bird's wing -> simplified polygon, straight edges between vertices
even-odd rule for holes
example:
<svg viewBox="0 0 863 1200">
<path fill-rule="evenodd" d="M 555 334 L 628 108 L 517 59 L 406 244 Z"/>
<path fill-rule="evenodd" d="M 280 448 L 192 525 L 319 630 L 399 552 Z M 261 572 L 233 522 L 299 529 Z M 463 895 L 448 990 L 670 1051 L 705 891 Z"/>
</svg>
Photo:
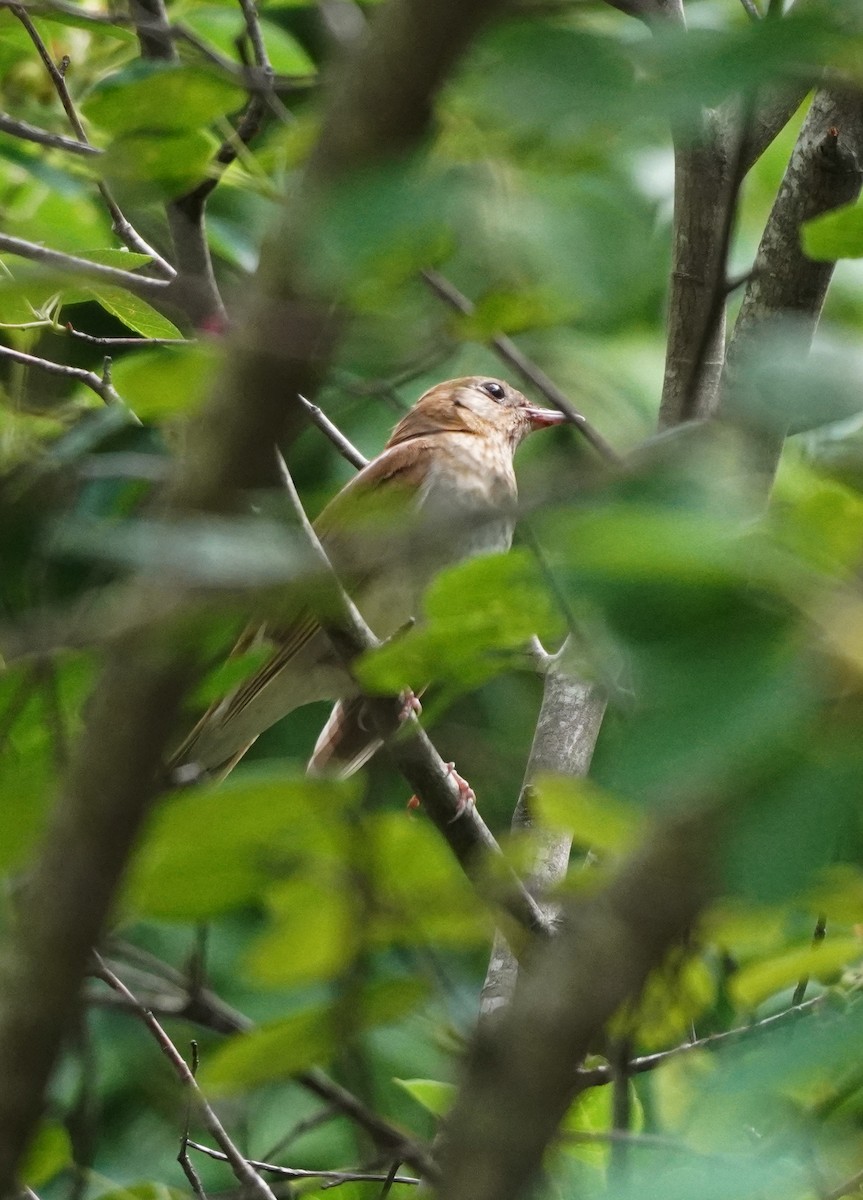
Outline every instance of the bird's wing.
<svg viewBox="0 0 863 1200">
<path fill-rule="evenodd" d="M 405 498 L 418 493 L 426 476 L 432 447 L 431 438 L 421 437 L 389 448 L 363 468 L 326 506 L 313 524 L 334 568 L 351 593 L 362 593 L 363 586 L 382 564 L 392 543 L 392 529 L 401 508 L 403 522 Z M 231 693 L 210 706 L 172 756 L 168 766 L 173 769 L 195 761 L 195 750 L 204 735 L 210 733 L 215 725 L 223 728 L 229 725 L 279 673 L 288 668 L 297 655 L 321 630 L 320 622 L 309 607 L 302 608 L 288 625 L 251 625 L 244 631 L 232 652 L 232 657 L 246 652 L 253 643 L 272 642 L 275 653 Z M 240 753 L 235 753 L 212 772 L 226 774 L 252 744 L 251 740 Z"/>
</svg>

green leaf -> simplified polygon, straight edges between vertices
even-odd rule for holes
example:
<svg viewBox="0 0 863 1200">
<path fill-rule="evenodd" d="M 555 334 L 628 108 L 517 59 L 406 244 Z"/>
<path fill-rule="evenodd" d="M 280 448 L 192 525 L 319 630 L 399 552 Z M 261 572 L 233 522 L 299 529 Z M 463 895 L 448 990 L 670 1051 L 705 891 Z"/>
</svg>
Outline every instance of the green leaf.
<svg viewBox="0 0 863 1200">
<path fill-rule="evenodd" d="M 20 1170 L 21 1182 L 33 1189 L 40 1188 L 49 1182 L 55 1175 L 73 1162 L 72 1146 L 67 1130 L 58 1123 L 48 1121 L 41 1124 L 29 1146 Z"/>
<path fill-rule="evenodd" d="M 833 939 L 829 938 L 818 945 L 799 948 L 761 962 L 755 962 L 735 974 L 731 982 L 732 997 L 741 1008 L 752 1009 L 769 997 L 794 984 L 804 976 L 811 976 L 824 983 L 831 982 L 847 967 L 859 962 L 863 954 L 863 943 L 858 937 L 838 937 Z"/>
<path fill-rule="evenodd" d="M 843 258 L 863 258 L 863 205 L 856 202 L 835 209 L 805 222 L 802 227 L 802 243 L 805 254 L 810 258 L 823 261 L 833 261 Z"/>
<path fill-rule="evenodd" d="M 394 1078 L 393 1082 L 401 1088 L 431 1114 L 437 1117 L 444 1117 L 452 1106 L 457 1090 L 456 1086 L 451 1083 L 427 1079 L 410 1079 Z"/>
<path fill-rule="evenodd" d="M 270 891 L 267 898 L 276 927 L 258 940 L 248 959 L 249 971 L 265 985 L 288 985 L 336 979 L 356 956 L 367 928 L 357 925 L 363 914 L 360 896 L 354 892 L 355 881 L 348 869 L 349 863 L 328 865 L 316 860 Z"/>
<path fill-rule="evenodd" d="M 196 130 L 239 108 L 243 102 L 243 93 L 236 85 L 197 66 L 138 60 L 97 83 L 81 106 L 88 119 L 115 137 L 147 131 L 172 131 L 176 134 Z"/>
<path fill-rule="evenodd" d="M 206 341 L 192 345 L 173 346 L 126 355 L 115 363 L 113 371 L 114 385 L 132 410 L 143 420 L 160 420 L 173 415 L 181 415 L 193 413 L 205 398 L 211 386 L 220 362 L 219 350 Z M 136 309 L 133 316 L 139 327 L 143 324 Z"/>
<path fill-rule="evenodd" d="M 118 287 L 88 285 L 88 290 L 99 304 L 135 332 L 146 338 L 182 338 L 182 332 L 170 321 L 145 301 Z M 139 412 L 139 416 L 145 415 Z"/>
<path fill-rule="evenodd" d="M 210 43 L 228 57 L 236 58 L 236 39 L 245 32 L 245 25 L 239 12 L 233 8 L 198 3 L 185 14 L 184 23 L 202 38 Z M 264 17 L 260 20 L 261 30 L 272 67 L 277 73 L 289 75 L 309 75 L 315 72 L 315 65 L 297 39 L 280 25 Z"/>
<path fill-rule="evenodd" d="M 429 679 L 449 684 L 448 696 L 470 689 L 511 667 L 515 655 L 524 647 L 534 633 L 541 637 L 559 635 L 563 623 L 530 552 L 516 549 L 508 554 L 483 556 L 441 572 L 428 589 L 424 601 L 426 621 L 403 636 L 362 658 L 355 668 L 362 684 L 383 693 L 396 692 L 408 685 L 419 688 Z"/>
<path fill-rule="evenodd" d="M 217 145 L 216 140 L 204 130 L 146 130 L 129 132 L 114 139 L 101 160 L 106 177 L 121 185 L 138 201 L 173 199 L 187 192 L 205 177 Z"/>
<path fill-rule="evenodd" d="M 643 813 L 600 788 L 590 780 L 545 774 L 536 779 L 530 799 L 530 807 L 542 827 L 570 832 L 576 844 L 584 848 L 621 853 L 632 847 L 640 835 L 643 824 Z"/>
<path fill-rule="evenodd" d="M 357 797 L 357 781 L 334 781 L 281 774 L 260 770 L 235 774 L 222 784 L 169 798 L 155 815 L 128 883 L 125 904 L 136 913 L 161 919 L 205 920 L 262 897 L 269 887 L 307 854 L 330 852 L 340 856 L 342 809 Z"/>
<path fill-rule="evenodd" d="M 285 1078 L 315 1063 L 325 1062 L 343 1048 L 343 1024 L 332 1005 L 317 1005 L 228 1040 L 202 1067 L 200 1081 L 204 1090 L 219 1093 L 234 1092 Z M 417 979 L 397 979 L 371 985 L 365 989 L 352 1008 L 350 1016 L 352 1027 L 357 1030 L 391 1022 L 413 1009 L 424 993 L 424 985 Z"/>
</svg>

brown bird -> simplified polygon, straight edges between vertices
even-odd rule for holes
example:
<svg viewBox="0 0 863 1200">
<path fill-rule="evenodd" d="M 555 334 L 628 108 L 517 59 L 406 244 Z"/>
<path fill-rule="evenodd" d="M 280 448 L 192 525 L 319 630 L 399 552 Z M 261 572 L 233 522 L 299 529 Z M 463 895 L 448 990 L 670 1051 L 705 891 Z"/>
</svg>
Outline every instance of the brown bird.
<svg viewBox="0 0 863 1200">
<path fill-rule="evenodd" d="M 398 424 L 382 453 L 361 470 L 323 510 L 314 525 L 332 564 L 377 636 L 388 638 L 418 613 L 424 588 L 442 567 L 476 555 L 505 551 L 511 545 L 517 493 L 512 454 L 528 432 L 565 421 L 563 413 L 534 407 L 520 392 L 501 380 L 479 376 L 445 381 L 428 390 Z M 297 707 L 330 698 L 337 702 L 315 746 L 308 770 L 313 773 L 351 774 L 370 758 L 381 742 L 363 726 L 362 700 L 314 614 L 305 609 L 286 628 L 261 631 L 275 647 L 273 656 L 252 676 L 207 711 L 172 759 L 173 769 L 191 766 L 215 776 L 226 775 L 262 732 Z"/>
</svg>

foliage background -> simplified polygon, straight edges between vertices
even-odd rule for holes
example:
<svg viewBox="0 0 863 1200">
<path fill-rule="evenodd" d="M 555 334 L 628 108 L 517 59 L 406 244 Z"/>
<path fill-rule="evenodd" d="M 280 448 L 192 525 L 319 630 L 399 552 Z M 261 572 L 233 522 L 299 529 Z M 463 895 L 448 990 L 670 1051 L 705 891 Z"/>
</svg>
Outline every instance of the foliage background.
<svg viewBox="0 0 863 1200">
<path fill-rule="evenodd" d="M 532 629 L 554 646 L 574 630 L 578 671 L 610 694 L 590 783 L 549 780 L 537 798 L 540 823 L 575 834 L 565 903 L 589 903 L 661 813 L 717 803 L 724 813 L 712 907 L 593 1047 L 594 1084 L 576 1100 L 546 1161 L 548 1195 L 850 1195 L 861 1171 L 859 778 L 861 453 L 859 208 L 806 227 L 810 253 L 839 263 L 811 358 L 800 326 L 776 320 L 726 391 L 721 422 L 654 435 L 662 381 L 674 206 L 673 141 L 698 137 L 699 113 L 797 88 L 801 106 L 745 177 L 729 248 L 728 279 L 748 271 L 815 86 L 827 73 L 859 101 L 862 26 L 854 3 L 775 5 L 757 21 L 730 0 L 690 0 L 686 32 L 673 22 L 650 29 L 604 4 L 519 5 L 481 33 L 444 86 L 422 150 L 344 182 L 300 237 L 301 269 L 350 316 L 315 400 L 370 457 L 401 412 L 432 382 L 464 374 L 506 374 L 489 342 L 503 332 L 565 392 L 627 463 L 611 470 L 568 427 L 532 440 L 519 457 L 526 521 L 517 563 L 461 567 L 434 585 L 429 623 L 360 668 L 369 687 L 398 688 L 405 661 L 438 677 L 425 714 L 437 747 L 472 781 L 485 819 L 518 869 L 528 869 L 535 842 L 506 833 L 527 760 L 543 686 L 517 649 Z M 402 813 L 407 786 L 381 755 L 358 783 L 306 781 L 301 771 L 326 711 L 313 706 L 268 732 L 227 783 L 164 798 L 152 814 L 116 906 L 103 952 L 131 989 L 158 1012 L 183 1055 L 198 1041 L 201 1084 L 244 1154 L 317 1171 L 370 1162 L 385 1175 L 392 1159 L 343 1113 L 323 1109 L 299 1074 L 320 1064 L 386 1122 L 427 1140 L 471 1036 L 494 922 L 427 819 Z M 218 666 L 252 604 L 296 583 L 273 541 L 280 504 L 260 495 L 257 513 L 158 524 L 146 510 L 169 459 L 187 448 L 225 352 L 221 313 L 129 292 L 31 252 L 4 255 L 0 302 L 4 347 L 0 451 L 2 825 L 0 864 L 10 880 L 4 922 L 14 927 L 18 890 L 79 733 L 103 644 L 150 619 L 127 605 L 126 581 L 141 573 L 202 601 L 180 631 L 196 649 L 199 678 L 177 730 L 254 662 Z M 115 236 L 95 179 L 102 178 L 145 240 L 170 257 L 165 209 L 198 186 L 243 102 L 240 10 L 233 5 L 180 0 L 168 5 L 179 61 L 141 61 L 134 32 L 105 8 L 58 4 L 32 8 L 33 25 L 64 78 L 98 156 L 83 157 L 0 132 L 0 207 L 10 236 L 111 267 L 141 267 Z M 43 1197 L 154 1196 L 189 1188 L 175 1159 L 186 1121 L 184 1093 L 148 1033 L 94 980 L 50 1087 L 45 1120 L 23 1177 Z M 306 168 L 328 75 L 340 70 L 334 31 L 389 13 L 350 4 L 262 3 L 259 24 L 280 91 L 258 133 L 221 175 L 207 205 L 207 237 L 228 312 L 240 310 L 266 234 Z M 0 11 L 3 111 L 53 134 L 70 134 L 56 92 L 14 5 Z M 306 427 L 290 447 L 290 468 L 312 516 L 351 473 L 318 428 Z M 468 318 L 443 306 L 419 272 L 439 269 L 477 304 Z M 648 1072 L 632 1061 L 744 1025 L 756 1032 L 679 1053 Z M 788 438 L 766 510 L 758 447 L 787 431 Z M 107 351 L 115 402 L 45 362 L 100 374 Z M 263 1027 L 225 1039 L 215 998 Z M 194 1164 L 208 1193 L 232 1187 L 227 1169 L 198 1155 Z M 67 326 L 97 338 L 142 337 L 138 345 L 97 345 L 73 338 Z M 382 1184 L 351 1182 L 340 1193 L 376 1195 Z M 284 225 L 267 253 L 291 258 Z M 763 1031 L 756 1023 L 813 1000 Z"/>
</svg>

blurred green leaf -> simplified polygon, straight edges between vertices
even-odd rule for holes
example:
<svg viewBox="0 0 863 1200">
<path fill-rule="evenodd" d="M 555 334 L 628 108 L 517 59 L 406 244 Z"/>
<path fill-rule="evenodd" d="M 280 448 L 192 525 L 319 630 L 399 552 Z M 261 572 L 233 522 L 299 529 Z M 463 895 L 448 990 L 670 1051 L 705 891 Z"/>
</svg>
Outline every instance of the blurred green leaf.
<svg viewBox="0 0 863 1200">
<path fill-rule="evenodd" d="M 316 1063 L 325 1062 L 342 1049 L 342 1030 L 334 1005 L 317 1005 L 244 1034 L 232 1037 L 203 1064 L 199 1081 L 205 1090 L 220 1093 L 235 1092 L 287 1077 Z M 352 1007 L 350 1024 L 357 1030 L 394 1021 L 412 1009 L 423 995 L 424 987 L 419 980 L 397 979 L 367 986 Z"/>
<path fill-rule="evenodd" d="M 340 782 L 249 770 L 231 777 L 221 785 L 178 794 L 163 804 L 151 823 L 126 890 L 126 907 L 138 914 L 173 920 L 205 920 L 261 898 L 275 879 L 283 877 L 309 853 L 341 853 L 340 813 L 357 795 L 356 781 Z"/>
<path fill-rule="evenodd" d="M 863 942 L 857 937 L 828 938 L 817 946 L 801 947 L 747 966 L 736 974 L 731 983 L 732 997 L 741 1008 L 753 1009 L 764 1000 L 806 976 L 812 976 L 823 982 L 832 982 L 843 969 L 856 963 L 863 957 Z"/>
<path fill-rule="evenodd" d="M 82 112 L 93 123 L 114 136 L 157 131 L 179 134 L 198 129 L 239 108 L 243 101 L 243 92 L 236 85 L 198 66 L 139 60 L 100 80 L 82 103 Z M 171 140 L 171 146 L 176 149 L 182 143 Z"/>
<path fill-rule="evenodd" d="M 643 829 L 643 814 L 633 806 L 628 805 L 599 787 L 589 779 L 558 776 L 544 774 L 536 779 L 530 799 L 530 809 L 542 827 L 570 832 L 577 845 L 584 848 L 617 853 L 626 852 L 635 842 Z"/>
<path fill-rule="evenodd" d="M 832 261 L 844 258 L 858 258 L 863 256 L 863 205 L 855 203 L 837 208 L 805 222 L 802 227 L 802 243 L 805 254 L 815 260 Z"/>
<path fill-rule="evenodd" d="M 114 139 L 101 160 L 106 177 L 120 185 L 140 203 L 152 200 L 174 199 L 190 190 L 206 176 L 217 142 L 210 134 L 202 130 L 152 130 L 144 128 L 120 135 Z"/>
<path fill-rule="evenodd" d="M 444 1117 L 451 1107 L 457 1091 L 456 1086 L 450 1083 L 427 1079 L 404 1079 L 396 1078 L 392 1081 L 401 1088 L 433 1115 L 437 1117 Z"/>
<path fill-rule="evenodd" d="M 535 632 L 539 637 L 560 635 L 563 623 L 535 562 L 527 550 L 515 550 L 506 555 L 485 555 L 441 572 L 428 589 L 424 601 L 426 621 L 390 643 L 364 656 L 355 667 L 363 685 L 384 693 L 397 691 L 409 684 L 417 689 L 428 680 L 447 683 L 449 696 L 475 687 L 507 669 Z"/>
<path fill-rule="evenodd" d="M 155 420 L 194 412 L 204 399 L 212 385 L 220 360 L 218 349 L 205 342 L 194 345 L 176 346 L 126 355 L 115 363 L 113 373 L 115 386 L 129 406 L 142 420 Z M 179 336 L 176 330 L 171 334 L 148 334 L 144 336 Z M 140 326 L 141 322 L 136 310 L 134 317 Z M 141 314 L 148 320 L 150 314 Z"/>
<path fill-rule="evenodd" d="M 25 1158 L 20 1170 L 20 1180 L 29 1188 L 41 1188 L 63 1169 L 72 1165 L 73 1159 L 71 1140 L 68 1132 L 63 1126 L 55 1122 L 47 1121 L 40 1125 L 26 1153 Z"/>
</svg>

